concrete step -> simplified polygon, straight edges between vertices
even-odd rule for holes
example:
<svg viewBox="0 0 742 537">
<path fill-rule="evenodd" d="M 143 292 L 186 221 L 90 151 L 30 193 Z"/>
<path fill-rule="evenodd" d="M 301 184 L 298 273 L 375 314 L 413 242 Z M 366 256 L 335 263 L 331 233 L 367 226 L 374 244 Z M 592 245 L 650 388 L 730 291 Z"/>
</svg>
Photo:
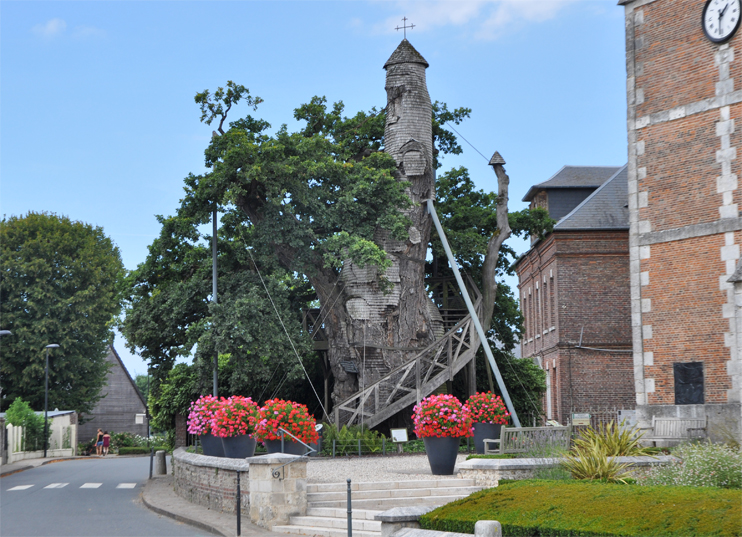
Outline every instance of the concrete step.
<svg viewBox="0 0 742 537">
<path fill-rule="evenodd" d="M 474 486 L 476 482 L 472 479 L 461 479 L 454 478 L 450 479 L 439 479 L 381 482 L 359 482 L 351 483 L 351 491 L 401 489 L 461 487 Z M 347 483 L 322 483 L 320 484 L 311 484 L 307 486 L 307 493 L 330 492 L 347 492 Z"/>
<path fill-rule="evenodd" d="M 401 506 L 431 505 L 438 506 L 466 497 L 466 495 L 437 496 L 394 498 L 352 499 L 352 509 L 378 510 L 382 511 Z M 346 500 L 336 500 L 324 501 L 319 500 L 311 502 L 311 508 L 345 508 L 347 504 Z"/>
<path fill-rule="evenodd" d="M 340 518 L 347 519 L 347 508 L 326 508 L 309 506 L 307 510 L 307 516 L 321 517 Z M 362 520 L 374 520 L 375 515 L 383 512 L 379 510 L 366 510 L 354 508 L 352 512 L 352 518 Z"/>
<path fill-rule="evenodd" d="M 466 486 L 461 487 L 421 488 L 402 489 L 359 490 L 352 493 L 352 503 L 361 500 L 391 498 L 411 498 L 437 496 L 466 496 L 481 489 L 481 487 L 472 486 L 466 487 Z M 312 503 L 319 501 L 347 501 L 347 492 L 317 492 L 307 494 L 307 502 Z"/>
<path fill-rule="evenodd" d="M 288 525 L 284 526 L 275 526 L 271 529 L 274 532 L 322 537 L 347 537 L 347 529 L 320 528 L 312 526 L 301 526 Z M 353 537 L 381 537 L 381 531 L 359 531 L 353 530 Z"/>
<path fill-rule="evenodd" d="M 290 517 L 289 525 L 294 526 L 309 526 L 321 528 L 342 529 L 347 529 L 347 512 L 345 518 L 309 516 L 294 516 Z M 353 531 L 381 531 L 381 521 L 359 519 L 353 519 Z"/>
</svg>

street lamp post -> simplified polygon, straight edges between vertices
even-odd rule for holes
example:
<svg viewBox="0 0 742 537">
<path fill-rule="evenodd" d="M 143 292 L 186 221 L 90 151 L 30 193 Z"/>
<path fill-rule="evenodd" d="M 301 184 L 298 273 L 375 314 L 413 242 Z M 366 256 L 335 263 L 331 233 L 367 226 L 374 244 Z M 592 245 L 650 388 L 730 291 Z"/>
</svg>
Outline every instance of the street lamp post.
<svg viewBox="0 0 742 537">
<path fill-rule="evenodd" d="M 48 411 L 48 380 L 49 358 L 49 349 L 54 348 L 59 348 L 59 344 L 50 344 L 45 347 L 46 349 L 45 383 L 45 398 L 44 421 L 44 458 L 48 457 L 47 456 L 48 442 L 48 417 L 47 419 Z"/>
<path fill-rule="evenodd" d="M 0 330 L 0 337 L 8 335 L 12 335 L 12 332 L 9 330 Z"/>
</svg>

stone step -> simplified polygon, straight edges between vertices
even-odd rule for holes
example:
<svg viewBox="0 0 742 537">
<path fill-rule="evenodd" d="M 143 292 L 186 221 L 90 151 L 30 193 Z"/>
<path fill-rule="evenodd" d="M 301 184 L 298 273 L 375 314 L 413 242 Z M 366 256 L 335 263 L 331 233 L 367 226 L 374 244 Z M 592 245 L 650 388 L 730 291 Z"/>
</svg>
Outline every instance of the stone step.
<svg viewBox="0 0 742 537">
<path fill-rule="evenodd" d="M 347 529 L 320 528 L 312 526 L 301 526 L 288 525 L 284 526 L 275 526 L 271 529 L 274 532 L 322 537 L 347 537 Z M 353 530 L 353 537 L 381 537 L 381 531 L 359 531 Z"/>
<path fill-rule="evenodd" d="M 290 517 L 289 525 L 294 526 L 309 526 L 321 528 L 343 529 L 347 529 L 347 512 L 345 518 L 310 516 L 294 516 Z M 381 531 L 381 521 L 359 519 L 353 519 L 353 531 Z"/>
<path fill-rule="evenodd" d="M 476 482 L 472 479 L 436 479 L 422 480 L 400 481 L 376 482 L 361 482 L 351 483 L 351 491 L 375 490 L 398 489 L 431 488 L 461 487 L 474 486 Z M 343 482 L 339 483 L 331 483 L 309 484 L 307 487 L 307 493 L 328 492 L 347 492 L 347 483 Z"/>
<path fill-rule="evenodd" d="M 450 496 L 457 495 L 463 497 L 477 491 L 481 490 L 481 487 L 473 486 L 463 486 L 461 487 L 426 488 L 412 489 L 392 489 L 370 490 L 361 490 L 352 492 L 352 503 L 361 500 L 391 498 L 415 498 L 437 496 Z M 319 501 L 347 501 L 347 492 L 317 492 L 307 494 L 307 501 L 313 504 Z"/>
<path fill-rule="evenodd" d="M 387 510 L 394 507 L 405 506 L 430 505 L 439 506 L 466 497 L 468 494 L 462 495 L 392 498 L 352 499 L 352 505 L 353 510 L 357 509 L 374 510 Z M 318 500 L 312 502 L 308 507 L 317 508 L 345 508 L 347 504 L 346 500 L 330 500 L 324 501 Z"/>
<path fill-rule="evenodd" d="M 307 516 L 338 518 L 343 518 L 347 519 L 347 508 L 333 508 L 313 507 L 309 506 L 307 510 Z M 373 520 L 375 516 L 383 511 L 378 510 L 373 510 L 355 509 L 352 510 L 352 519 Z"/>
</svg>

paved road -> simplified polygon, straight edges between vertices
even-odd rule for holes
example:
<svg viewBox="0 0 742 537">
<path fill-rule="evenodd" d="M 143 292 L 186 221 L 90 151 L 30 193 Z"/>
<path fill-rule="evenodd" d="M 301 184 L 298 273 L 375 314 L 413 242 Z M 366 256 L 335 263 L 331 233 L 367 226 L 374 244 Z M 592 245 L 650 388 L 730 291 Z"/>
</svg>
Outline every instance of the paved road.
<svg viewBox="0 0 742 537">
<path fill-rule="evenodd" d="M 127 536 L 133 537 L 164 536 L 204 536 L 208 533 L 151 512 L 139 500 L 140 491 L 149 474 L 149 459 L 144 457 L 75 460 L 49 464 L 2 478 L 0 482 L 0 533 L 3 537 L 28 536 L 40 537 Z"/>
</svg>

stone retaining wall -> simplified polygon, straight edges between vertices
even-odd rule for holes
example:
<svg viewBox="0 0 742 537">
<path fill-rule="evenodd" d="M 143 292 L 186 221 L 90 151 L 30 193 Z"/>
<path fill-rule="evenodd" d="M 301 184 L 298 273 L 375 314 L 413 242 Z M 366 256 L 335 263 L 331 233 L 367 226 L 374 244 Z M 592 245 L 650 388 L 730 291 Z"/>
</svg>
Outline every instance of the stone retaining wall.
<svg viewBox="0 0 742 537">
<path fill-rule="evenodd" d="M 236 490 L 237 472 L 240 471 L 240 511 L 250 517 L 251 523 L 271 530 L 273 526 L 287 524 L 291 516 L 306 515 L 307 506 L 306 485 L 306 469 L 307 459 L 285 454 L 274 454 L 242 459 L 233 459 L 200 455 L 187 452 L 185 448 L 179 448 L 174 451 L 172 459 L 175 493 L 193 503 L 226 513 L 236 513 Z M 272 474 L 275 470 L 277 477 Z"/>
<path fill-rule="evenodd" d="M 237 471 L 241 471 L 241 512 L 249 516 L 250 499 L 249 486 L 249 463 L 244 459 L 231 459 L 201 455 L 189 453 L 183 448 L 178 448 L 173 454 L 172 462 L 174 479 L 174 489 L 177 494 L 190 502 L 212 509 L 223 512 L 236 513 L 236 491 Z"/>
<path fill-rule="evenodd" d="M 473 479 L 477 486 L 490 487 L 498 486 L 500 480 L 505 479 L 520 480 L 532 478 L 536 470 L 558 466 L 560 459 L 555 459 L 523 458 L 519 459 L 471 459 L 459 465 L 458 477 Z M 667 464 L 676 459 L 671 456 L 659 456 L 655 457 L 644 456 L 640 457 L 618 457 L 618 463 L 628 463 L 632 472 L 642 471 L 653 466 Z"/>
</svg>

